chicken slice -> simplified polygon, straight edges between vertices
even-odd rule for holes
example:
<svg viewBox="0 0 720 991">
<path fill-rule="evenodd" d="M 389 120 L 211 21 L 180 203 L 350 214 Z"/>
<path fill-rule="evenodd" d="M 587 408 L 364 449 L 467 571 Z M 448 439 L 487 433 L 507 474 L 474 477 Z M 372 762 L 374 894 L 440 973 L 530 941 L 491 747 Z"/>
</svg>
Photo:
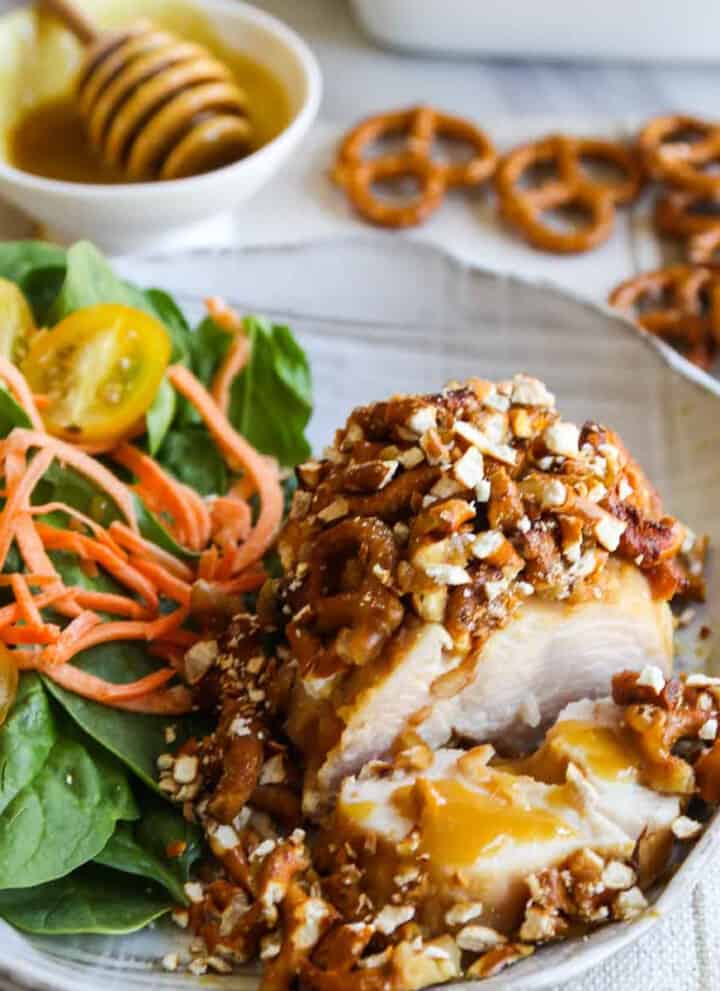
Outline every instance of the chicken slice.
<svg viewBox="0 0 720 991">
<path fill-rule="evenodd" d="M 453 734 L 478 742 L 492 741 L 506 753 L 531 744 L 567 703 L 579 697 L 596 697 L 604 693 L 613 674 L 622 669 L 639 670 L 651 663 L 668 675 L 672 665 L 672 620 L 668 604 L 654 599 L 644 574 L 632 565 L 611 561 L 607 568 L 614 580 L 606 582 L 603 598 L 574 604 L 530 599 L 519 608 L 506 626 L 489 637 L 468 685 L 450 698 L 435 697 L 432 685 L 461 662 L 441 625 L 416 622 L 402 630 L 380 663 L 367 668 L 332 711 L 336 726 L 333 743 L 318 761 L 318 733 L 295 735 L 296 740 L 315 761 L 306 779 L 305 808 L 310 815 L 328 805 L 343 777 L 356 772 L 369 760 L 386 755 L 401 732 L 412 727 L 434 748 L 446 743 Z M 300 683 L 293 708 L 306 710 L 305 725 L 314 726 L 307 707 L 314 711 L 312 700 L 298 698 L 304 691 Z"/>
<path fill-rule="evenodd" d="M 332 827 L 334 837 L 346 838 L 358 851 L 368 893 L 376 905 L 410 901 L 426 936 L 447 930 L 446 914 L 454 905 L 474 906 L 472 921 L 509 934 L 518 925 L 528 895 L 527 878 L 534 873 L 559 864 L 578 851 L 588 848 L 606 859 L 629 860 L 641 834 L 667 834 L 681 807 L 677 797 L 657 794 L 642 784 L 642 760 L 622 731 L 621 710 L 611 702 L 583 702 L 568 708 L 548 735 L 546 742 L 532 757 L 521 762 L 491 762 L 492 748 L 484 745 L 467 752 L 454 749 L 439 749 L 424 770 L 401 771 L 402 764 L 384 768 L 372 765 L 343 784 Z"/>
<path fill-rule="evenodd" d="M 506 627 L 493 635 L 484 648 L 472 682 L 456 696 L 436 701 L 428 717 L 420 723 L 419 734 L 433 747 L 443 744 L 454 734 L 473 741 L 492 741 L 506 750 L 524 748 L 537 740 L 539 734 L 569 702 L 582 697 L 594 698 L 604 693 L 613 674 L 622 669 L 640 670 L 647 664 L 658 666 L 666 677 L 671 673 L 673 652 L 671 611 L 666 603 L 653 599 L 648 583 L 641 571 L 630 564 L 616 564 L 617 583 L 611 583 L 603 598 L 565 607 L 562 603 L 532 600 L 524 605 Z"/>
</svg>

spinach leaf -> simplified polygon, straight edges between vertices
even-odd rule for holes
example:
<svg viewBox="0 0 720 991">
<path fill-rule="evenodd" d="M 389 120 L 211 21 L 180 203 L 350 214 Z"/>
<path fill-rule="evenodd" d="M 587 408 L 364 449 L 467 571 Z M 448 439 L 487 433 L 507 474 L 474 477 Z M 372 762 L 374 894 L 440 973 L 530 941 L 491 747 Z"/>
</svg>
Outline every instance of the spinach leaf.
<svg viewBox="0 0 720 991">
<path fill-rule="evenodd" d="M 119 820 L 137 818 L 138 810 L 125 773 L 120 764 L 80 735 L 70 722 L 64 722 L 43 765 L 28 784 L 21 789 L 0 817 L 0 889 L 30 887 L 64 876 L 96 856 L 105 847 Z"/>
<path fill-rule="evenodd" d="M 142 819 L 136 824 L 120 823 L 104 850 L 95 858 L 96 862 L 121 871 L 151 879 L 165 887 L 176 902 L 183 903 L 187 901 L 182 885 L 188 880 L 191 865 L 202 853 L 202 841 L 199 829 L 185 821 L 181 814 L 168 806 L 159 804 L 153 809 L 143 809 Z M 168 844 L 184 841 L 186 848 L 181 857 L 170 857 L 167 853 Z"/>
<path fill-rule="evenodd" d="M 208 431 L 203 425 L 174 428 L 167 436 L 158 454 L 158 459 L 162 465 L 181 481 L 193 488 L 202 495 L 208 495 L 226 493 L 228 486 L 228 472 L 225 463 Z"/>
<path fill-rule="evenodd" d="M 207 315 L 195 329 L 192 336 L 192 363 L 195 374 L 205 383 L 209 383 L 226 355 L 232 341 L 232 334 L 215 322 L 211 317 Z"/>
<path fill-rule="evenodd" d="M 52 323 L 51 316 L 51 309 L 63 285 L 66 270 L 63 263 L 63 267 L 49 267 L 32 269 L 21 280 L 19 285 L 30 304 L 34 314 L 37 326 L 46 326 Z"/>
<path fill-rule="evenodd" d="M 115 275 L 107 261 L 91 243 L 81 240 L 68 249 L 67 255 L 65 279 L 51 310 L 51 317 L 55 323 L 79 309 L 97 304 L 117 303 L 136 308 L 157 316 L 152 304 L 141 290 L 121 280 Z"/>
<path fill-rule="evenodd" d="M 156 455 L 163 441 L 169 430 L 175 414 L 177 404 L 175 391 L 167 378 L 163 378 L 154 400 L 146 415 L 146 421 L 148 440 L 148 448 L 151 455 Z"/>
<path fill-rule="evenodd" d="M 169 331 L 173 344 L 172 361 L 187 364 L 190 359 L 192 340 L 192 331 L 184 315 L 170 295 L 161 290 L 153 288 L 146 290 L 144 294 L 155 314 L 164 324 Z"/>
<path fill-rule="evenodd" d="M 45 762 L 57 739 L 56 727 L 48 698 L 37 675 L 33 673 L 26 673 L 21 676 L 16 699 L 7 720 L 0 729 L 0 815 L 23 788 L 33 779 Z"/>
<path fill-rule="evenodd" d="M 31 427 L 32 425 L 28 415 L 12 396 L 9 391 L 4 385 L 0 385 L 0 437 L 5 438 L 15 426 L 25 427 Z"/>
<path fill-rule="evenodd" d="M 31 273 L 36 269 L 64 268 L 66 263 L 66 250 L 43 241 L 23 240 L 21 241 L 0 242 L 0 276 L 19 284 Z"/>
<path fill-rule="evenodd" d="M 34 499 L 37 504 L 52 501 L 58 501 L 82 512 L 106 527 L 115 520 L 124 519 L 123 515 L 109 495 L 95 485 L 92 481 L 73 469 L 62 465 L 56 460 L 50 466 L 35 490 Z"/>
<path fill-rule="evenodd" d="M 139 884 L 135 878 L 96 864 L 88 864 L 66 877 L 30 888 L 0 891 L 0 916 L 18 929 L 34 934 L 63 935 L 82 933 L 121 935 L 141 929 L 173 908 L 173 901 L 163 889 L 152 883 Z"/>
<path fill-rule="evenodd" d="M 193 720 L 134 713 L 110 708 L 67 691 L 53 682 L 45 680 L 46 688 L 81 729 L 121 761 L 152 789 L 157 790 L 157 757 L 171 749 L 165 739 L 166 727 L 176 728 L 178 744 L 193 731 Z M 157 669 L 157 662 L 148 656 L 144 648 L 136 643 L 119 642 L 97 646 L 73 657 L 73 663 L 83 670 L 112 682 L 120 684 L 141 678 Z"/>
<path fill-rule="evenodd" d="M 267 321 L 256 317 L 247 317 L 244 323 L 252 345 L 249 363 L 234 383 L 231 396 L 230 419 L 237 430 L 252 444 L 264 453 L 274 455 L 282 465 L 293 466 L 306 458 L 310 451 L 304 432 L 312 411 L 312 386 L 309 366 L 304 352 L 287 326 L 271 324 Z"/>
<path fill-rule="evenodd" d="M 178 543 L 161 522 L 158 517 L 149 510 L 135 493 L 133 496 L 136 514 L 141 534 L 147 539 L 181 559 L 192 560 L 200 555 L 196 552 L 190 551 Z"/>
<path fill-rule="evenodd" d="M 180 856 L 170 859 L 173 872 L 184 883 L 190 879 L 192 865 L 203 855 L 204 843 L 202 831 L 198 826 L 187 822 L 178 809 L 167 804 L 155 800 L 143 802 L 143 815 L 134 828 L 139 842 L 147 849 L 153 851 L 158 858 L 166 858 L 167 846 L 179 840 L 188 844 Z"/>
</svg>

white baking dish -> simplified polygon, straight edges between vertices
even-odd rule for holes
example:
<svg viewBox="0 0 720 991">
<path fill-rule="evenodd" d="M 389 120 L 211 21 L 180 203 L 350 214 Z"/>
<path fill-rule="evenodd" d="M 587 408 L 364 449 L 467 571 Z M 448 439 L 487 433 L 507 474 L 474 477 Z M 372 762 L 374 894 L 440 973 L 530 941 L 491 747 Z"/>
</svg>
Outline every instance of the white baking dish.
<svg viewBox="0 0 720 991">
<path fill-rule="evenodd" d="M 720 5 L 714 0 L 686 0 L 679 2 L 664 0 L 605 0 L 601 3 L 583 3 L 576 0 L 461 0 L 350 0 L 361 24 L 372 38 L 383 44 L 398 48 L 439 53 L 568 58 L 585 57 L 636 59 L 720 59 Z"/>
</svg>

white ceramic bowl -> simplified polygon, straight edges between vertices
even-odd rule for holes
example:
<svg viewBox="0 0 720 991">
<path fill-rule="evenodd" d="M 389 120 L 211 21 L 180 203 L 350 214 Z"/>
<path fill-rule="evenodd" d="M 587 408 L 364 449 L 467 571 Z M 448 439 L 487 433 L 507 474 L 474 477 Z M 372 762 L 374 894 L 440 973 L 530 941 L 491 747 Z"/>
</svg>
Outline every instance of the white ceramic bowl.
<svg viewBox="0 0 720 991">
<path fill-rule="evenodd" d="M 290 102 L 291 122 L 275 139 L 239 162 L 197 177 L 172 181 L 105 186 L 59 181 L 28 174 L 0 159 L 0 195 L 52 231 L 53 235 L 66 242 L 83 236 L 109 251 L 144 249 L 166 239 L 168 235 L 236 208 L 262 187 L 291 156 L 317 115 L 322 89 L 320 70 L 313 54 L 303 40 L 281 21 L 240 0 L 203 0 L 194 5 L 200 7 L 214 32 L 230 47 L 247 54 L 271 70 L 284 87 Z"/>
<path fill-rule="evenodd" d="M 720 25 L 720 6 L 712 0 L 686 0 L 682 4 L 658 3 L 654 0 L 608 0 L 592 6 L 592 16 L 588 16 L 588 5 L 570 0 L 546 0 L 541 4 L 530 0 L 386 0 L 350 0 L 361 25 L 373 39 L 390 47 L 434 54 L 481 55 L 575 59 L 584 57 L 622 59 L 718 60 L 717 35 Z"/>
</svg>

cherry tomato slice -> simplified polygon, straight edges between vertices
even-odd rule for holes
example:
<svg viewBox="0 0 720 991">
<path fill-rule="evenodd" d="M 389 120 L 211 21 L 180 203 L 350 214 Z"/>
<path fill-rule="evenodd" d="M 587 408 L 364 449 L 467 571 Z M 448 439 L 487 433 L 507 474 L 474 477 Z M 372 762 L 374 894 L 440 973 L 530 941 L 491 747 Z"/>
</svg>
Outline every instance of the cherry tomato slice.
<svg viewBox="0 0 720 991">
<path fill-rule="evenodd" d="M 171 341 L 165 328 L 154 318 L 142 311 L 118 304 L 100 304 L 79 310 L 63 320 L 51 330 L 38 333 L 32 340 L 22 368 L 34 393 L 47 396 L 47 405 L 42 412 L 47 429 L 56 436 L 81 442 L 108 442 L 126 436 L 151 406 L 161 382 L 171 354 Z"/>
<path fill-rule="evenodd" d="M 28 301 L 20 289 L 13 282 L 0 277 L 0 355 L 18 364 L 22 361 L 27 352 L 30 338 L 34 332 L 34 319 Z"/>
</svg>

